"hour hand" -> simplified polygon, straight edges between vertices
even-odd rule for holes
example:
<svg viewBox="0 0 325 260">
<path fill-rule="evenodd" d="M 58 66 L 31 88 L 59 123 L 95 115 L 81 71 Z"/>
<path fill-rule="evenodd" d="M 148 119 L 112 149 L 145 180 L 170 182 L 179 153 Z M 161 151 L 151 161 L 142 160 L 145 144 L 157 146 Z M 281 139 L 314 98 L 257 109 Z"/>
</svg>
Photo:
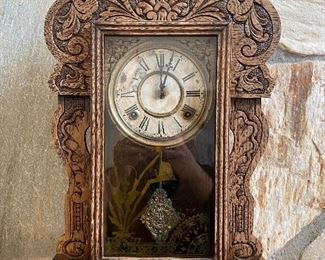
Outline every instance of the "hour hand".
<svg viewBox="0 0 325 260">
<path fill-rule="evenodd" d="M 160 99 L 163 99 L 165 96 L 165 91 L 164 93 L 165 86 L 165 82 L 163 80 L 163 75 L 164 75 L 163 71 L 160 71 L 160 86 L 159 84 L 160 96 L 159 95 Z"/>
<path fill-rule="evenodd" d="M 163 89 L 161 89 L 160 92 L 160 99 L 163 99 L 165 97 L 165 93 Z"/>
<path fill-rule="evenodd" d="M 160 73 L 160 82 L 159 89 L 161 90 L 163 87 L 163 72 L 161 69 L 159 75 Z"/>
</svg>

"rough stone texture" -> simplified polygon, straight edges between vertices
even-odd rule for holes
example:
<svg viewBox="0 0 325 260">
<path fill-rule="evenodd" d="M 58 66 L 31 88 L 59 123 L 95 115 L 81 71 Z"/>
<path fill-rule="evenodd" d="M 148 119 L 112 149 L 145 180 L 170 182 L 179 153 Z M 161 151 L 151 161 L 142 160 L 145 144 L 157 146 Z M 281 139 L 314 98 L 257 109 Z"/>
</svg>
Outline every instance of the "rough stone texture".
<svg viewBox="0 0 325 260">
<path fill-rule="evenodd" d="M 47 10 L 54 0 L 0 0 L 0 78 L 0 148 L 0 259 L 10 260 L 15 259 L 41 260 L 50 259 L 54 255 L 56 238 L 63 233 L 63 200 L 67 185 L 62 165 L 50 141 L 50 119 L 56 108 L 57 98 L 50 93 L 47 81 L 53 69 L 54 62 L 44 43 L 43 32 L 43 23 Z M 281 249 L 324 209 L 324 141 L 325 67 L 324 56 L 317 56 L 325 53 L 324 42 L 324 0 L 272 0 L 281 15 L 283 27 L 282 48 L 297 53 L 293 55 L 285 51 L 278 51 L 272 61 L 272 71 L 278 82 L 271 99 L 263 101 L 263 109 L 268 118 L 270 126 L 270 142 L 252 181 L 253 194 L 256 199 L 255 222 L 256 235 L 262 239 L 265 258 L 269 258 Z M 321 248 L 316 241 L 305 253 L 309 255 L 319 252 Z M 307 58 L 313 61 L 308 61 L 302 55 L 314 55 Z"/>
<path fill-rule="evenodd" d="M 0 259 L 6 260 L 17 259 L 48 259 L 55 254 L 55 239 L 64 232 L 63 219 L 63 208 L 65 189 L 67 185 L 62 165 L 50 140 L 51 126 L 51 117 L 57 106 L 57 97 L 53 95 L 47 86 L 48 79 L 53 69 L 54 62 L 45 45 L 43 34 L 43 20 L 52 0 L 18 0 L 12 1 L 0 0 L 0 22 L 1 26 L 0 35 L 0 133 L 0 250 Z"/>
<path fill-rule="evenodd" d="M 321 256 L 325 259 L 325 254 L 323 254 L 324 250 L 323 245 L 322 245 L 316 241 L 322 240 L 322 238 L 319 238 L 325 230 L 325 213 L 318 216 L 308 225 L 303 227 L 301 231 L 292 239 L 286 243 L 283 247 L 270 257 L 271 260 L 282 260 L 284 259 L 289 260 L 293 259 L 295 260 L 301 259 L 302 255 L 305 255 L 305 260 L 311 260 L 307 257 L 312 254 Z"/>
<path fill-rule="evenodd" d="M 301 260 L 320 260 L 325 258 L 325 230 L 316 240 L 307 247 L 301 258 Z"/>
<path fill-rule="evenodd" d="M 255 233 L 262 241 L 265 257 L 272 255 L 299 232 L 302 227 L 310 223 L 314 217 L 320 214 L 325 206 L 324 166 L 325 142 L 324 136 L 325 130 L 325 74 L 325 62 L 304 62 L 291 64 L 276 64 L 271 66 L 272 75 L 277 78 L 277 84 L 271 98 L 263 101 L 263 110 L 268 119 L 270 127 L 270 136 L 268 145 L 260 163 L 252 178 L 251 187 L 256 200 L 255 219 Z"/>
<path fill-rule="evenodd" d="M 282 32 L 280 44 L 281 47 L 286 50 L 294 53 L 298 53 L 304 55 L 325 55 L 325 0 L 271 0 L 279 13 L 282 25 Z"/>
</svg>

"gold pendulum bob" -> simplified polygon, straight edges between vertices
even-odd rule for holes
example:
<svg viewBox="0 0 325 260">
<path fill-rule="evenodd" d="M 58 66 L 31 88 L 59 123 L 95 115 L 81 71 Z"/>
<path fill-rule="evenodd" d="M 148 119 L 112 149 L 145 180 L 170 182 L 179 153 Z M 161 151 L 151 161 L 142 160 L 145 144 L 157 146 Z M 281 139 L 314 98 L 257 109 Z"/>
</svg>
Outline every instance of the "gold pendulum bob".
<svg viewBox="0 0 325 260">
<path fill-rule="evenodd" d="M 177 226 L 180 220 L 180 216 L 175 209 L 172 204 L 172 200 L 168 196 L 166 191 L 162 188 L 162 184 L 160 182 L 160 188 L 156 189 L 149 201 L 145 210 L 140 219 L 141 221 L 151 233 L 154 239 L 157 243 L 161 243 L 166 241 L 170 232 Z M 172 177 L 170 178 L 176 180 L 173 174 L 171 165 L 167 162 L 163 162 L 161 158 L 159 174 L 168 175 Z"/>
</svg>

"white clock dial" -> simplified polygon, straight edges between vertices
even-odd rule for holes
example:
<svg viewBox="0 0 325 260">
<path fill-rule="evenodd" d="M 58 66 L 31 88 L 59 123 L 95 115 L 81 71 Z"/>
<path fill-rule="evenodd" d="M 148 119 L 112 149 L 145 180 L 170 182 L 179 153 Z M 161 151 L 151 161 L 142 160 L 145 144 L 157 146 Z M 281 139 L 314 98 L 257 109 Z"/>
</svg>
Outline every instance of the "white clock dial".
<svg viewBox="0 0 325 260">
<path fill-rule="evenodd" d="M 130 54 L 120 61 L 112 75 L 108 89 L 108 107 L 113 119 L 121 130 L 128 136 L 143 144 L 157 146 L 174 146 L 184 142 L 191 138 L 202 126 L 205 121 L 211 105 L 212 91 L 205 78 L 205 74 L 197 61 L 189 54 L 177 48 L 158 47 L 154 48 L 146 45 L 141 50 Z"/>
</svg>

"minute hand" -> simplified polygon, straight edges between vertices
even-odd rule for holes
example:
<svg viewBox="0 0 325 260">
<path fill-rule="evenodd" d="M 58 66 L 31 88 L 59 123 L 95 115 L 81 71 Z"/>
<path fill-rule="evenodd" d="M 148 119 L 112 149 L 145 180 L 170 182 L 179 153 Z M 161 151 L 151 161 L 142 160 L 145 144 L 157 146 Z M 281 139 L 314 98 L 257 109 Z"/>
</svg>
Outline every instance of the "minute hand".
<svg viewBox="0 0 325 260">
<path fill-rule="evenodd" d="M 172 55 L 168 64 L 167 63 L 167 68 L 166 75 L 163 82 L 162 82 L 161 86 L 161 90 L 162 90 L 167 86 L 165 86 L 168 76 L 168 74 L 171 68 L 172 68 L 172 64 L 174 57 L 175 51 L 173 51 Z"/>
</svg>

